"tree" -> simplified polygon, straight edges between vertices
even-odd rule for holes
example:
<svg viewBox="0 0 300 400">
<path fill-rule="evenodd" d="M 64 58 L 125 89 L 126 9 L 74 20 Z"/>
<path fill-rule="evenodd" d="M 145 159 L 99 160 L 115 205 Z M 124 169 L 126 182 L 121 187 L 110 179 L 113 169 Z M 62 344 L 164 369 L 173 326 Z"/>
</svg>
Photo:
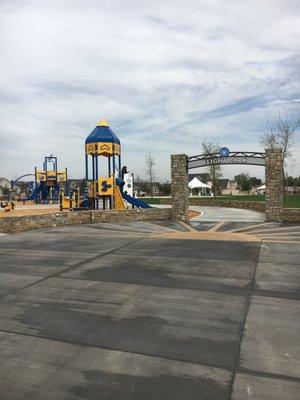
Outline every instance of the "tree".
<svg viewBox="0 0 300 400">
<path fill-rule="evenodd" d="M 217 193 L 219 190 L 219 180 L 222 176 L 222 169 L 220 165 L 218 164 L 212 164 L 208 166 L 208 171 L 210 178 L 212 182 L 212 189 L 214 197 L 216 197 Z M 204 154 L 216 153 L 218 152 L 220 147 L 216 139 L 217 138 L 212 137 L 209 142 L 209 140 L 205 139 L 202 143 L 202 149 Z"/>
<path fill-rule="evenodd" d="M 300 176 L 298 177 L 296 177 L 288 176 L 286 182 L 287 180 L 287 185 L 290 187 L 296 187 L 300 186 Z"/>
<path fill-rule="evenodd" d="M 8 187 L 4 187 L 2 191 L 3 193 L 3 195 L 9 195 L 10 193 L 10 189 Z"/>
<path fill-rule="evenodd" d="M 160 195 L 167 196 L 169 196 L 171 193 L 171 183 L 168 181 L 163 181 L 165 182 L 160 182 L 158 183 L 158 187 Z"/>
<path fill-rule="evenodd" d="M 28 182 L 19 182 L 18 186 L 20 190 L 20 192 L 25 194 L 27 196 L 29 195 L 30 187 L 30 183 Z"/>
<path fill-rule="evenodd" d="M 294 114 L 290 113 L 284 108 L 272 117 L 267 117 L 264 122 L 262 128 L 262 132 L 260 136 L 260 143 L 266 148 L 281 148 L 283 155 L 283 161 L 282 172 L 284 179 L 284 187 L 288 186 L 287 185 L 287 177 L 285 172 L 287 167 L 287 161 L 292 155 L 292 147 L 294 142 L 294 138 L 296 130 L 300 127 L 300 115 L 295 116 Z"/>
<path fill-rule="evenodd" d="M 150 196 L 153 197 L 154 189 L 155 170 L 156 163 L 150 151 L 146 155 L 146 171 L 147 179 L 149 183 L 149 188 Z"/>
<path fill-rule="evenodd" d="M 80 195 L 83 196 L 85 192 L 87 182 L 86 179 L 82 179 L 80 184 L 79 191 L 80 191 Z"/>
<path fill-rule="evenodd" d="M 248 192 L 250 191 L 252 186 L 251 181 L 252 177 L 251 179 L 249 175 L 250 174 L 242 172 L 244 173 L 239 174 L 235 176 L 234 177 L 235 180 L 241 188 L 243 192 Z"/>
<path fill-rule="evenodd" d="M 281 148 L 283 153 L 284 168 L 286 168 L 286 164 L 287 160 L 291 157 L 292 153 L 292 148 L 294 140 L 295 132 L 300 126 L 300 115 L 296 115 L 289 112 L 284 108 L 275 114 L 271 117 L 267 117 L 263 122 L 262 127 L 262 132 L 260 136 L 260 143 L 266 148 Z"/>
<path fill-rule="evenodd" d="M 254 177 L 250 177 L 249 180 L 250 178 L 251 187 L 255 186 L 259 186 L 262 185 L 262 180 L 260 178 Z"/>
<path fill-rule="evenodd" d="M 145 180 L 142 179 L 138 176 L 135 177 L 134 186 L 136 191 L 139 196 L 141 192 L 144 192 L 146 195 L 149 191 L 149 183 Z"/>
</svg>

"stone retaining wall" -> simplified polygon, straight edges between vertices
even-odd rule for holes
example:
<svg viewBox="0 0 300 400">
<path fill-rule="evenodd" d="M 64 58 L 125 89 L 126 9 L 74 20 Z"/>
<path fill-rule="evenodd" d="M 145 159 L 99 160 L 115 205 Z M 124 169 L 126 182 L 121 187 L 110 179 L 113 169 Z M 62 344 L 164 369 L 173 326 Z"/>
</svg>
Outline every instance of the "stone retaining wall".
<svg viewBox="0 0 300 400">
<path fill-rule="evenodd" d="M 195 199 L 191 198 L 190 201 L 190 205 L 210 206 L 221 207 L 237 208 L 242 209 L 247 209 L 259 212 L 265 212 L 265 203 L 263 202 L 248 201 L 228 200 L 213 200 L 215 199 L 207 200 Z"/>
<path fill-rule="evenodd" d="M 283 218 L 284 222 L 287 222 L 300 223 L 300 208 L 286 208 L 284 209 L 283 210 Z"/>
<path fill-rule="evenodd" d="M 172 213 L 172 219 L 179 221 L 187 221 L 188 219 L 189 198 L 188 179 L 188 160 L 186 154 L 179 154 L 175 155 L 171 155 L 171 175 Z"/>
<path fill-rule="evenodd" d="M 212 198 L 207 199 L 195 198 L 189 198 L 189 206 L 206 206 L 225 207 L 234 208 L 249 209 L 255 211 L 261 212 L 265 212 L 265 203 L 263 202 L 248 201 L 228 200 L 215 200 Z M 160 201 L 162 205 L 171 205 L 172 203 L 171 198 L 161 198 Z"/>
<path fill-rule="evenodd" d="M 283 157 L 282 150 L 274 148 L 272 149 L 266 149 L 265 158 L 265 184 L 266 188 L 265 192 L 265 196 L 266 210 L 265 208 L 266 220 L 268 222 L 283 222 L 284 218 L 283 213 L 283 199 L 284 195 L 283 172 Z"/>
<path fill-rule="evenodd" d="M 33 215 L 29 215 L 17 217 L 11 216 L 0 218 L 0 233 L 16 233 L 34 229 L 74 225 L 98 223 L 103 222 L 143 221 L 158 220 L 170 220 L 172 217 L 172 210 L 168 209 L 150 208 L 152 209 L 116 211 L 112 210 L 98 211 L 85 211 L 63 212 L 52 213 Z"/>
</svg>

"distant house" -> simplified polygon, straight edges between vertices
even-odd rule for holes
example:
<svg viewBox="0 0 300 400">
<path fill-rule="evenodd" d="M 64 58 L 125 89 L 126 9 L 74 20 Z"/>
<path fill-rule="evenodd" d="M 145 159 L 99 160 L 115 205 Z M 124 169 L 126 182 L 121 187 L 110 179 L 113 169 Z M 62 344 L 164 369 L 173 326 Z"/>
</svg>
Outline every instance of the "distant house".
<svg viewBox="0 0 300 400">
<path fill-rule="evenodd" d="M 220 178 L 222 179 L 218 179 L 218 186 L 217 193 L 223 195 L 237 195 L 241 193 L 241 192 L 236 181 L 225 178 Z M 202 182 L 209 185 L 209 186 L 213 186 L 210 177 L 209 173 L 199 173 L 197 174 L 189 174 L 188 178 L 190 183 L 192 179 L 196 177 L 198 179 Z"/>
<path fill-rule="evenodd" d="M 0 196 L 3 196 L 4 195 L 6 191 L 10 189 L 11 185 L 9 180 L 3 177 L 1 178 L 0 179 Z"/>
<path fill-rule="evenodd" d="M 220 191 L 222 195 L 237 195 L 241 193 L 239 186 L 238 188 L 238 183 L 234 180 L 227 179 L 223 178 L 225 179 L 220 179 L 218 180 Z"/>
</svg>

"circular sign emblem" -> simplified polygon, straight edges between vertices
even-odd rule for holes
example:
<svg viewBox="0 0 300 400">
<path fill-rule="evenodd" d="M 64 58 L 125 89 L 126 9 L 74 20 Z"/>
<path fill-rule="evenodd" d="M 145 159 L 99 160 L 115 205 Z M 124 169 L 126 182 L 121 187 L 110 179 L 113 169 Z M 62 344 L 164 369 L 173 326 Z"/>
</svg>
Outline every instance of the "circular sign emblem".
<svg viewBox="0 0 300 400">
<path fill-rule="evenodd" d="M 220 156 L 222 157 L 226 157 L 228 156 L 230 152 L 228 148 L 226 147 L 222 147 L 219 151 Z"/>
</svg>

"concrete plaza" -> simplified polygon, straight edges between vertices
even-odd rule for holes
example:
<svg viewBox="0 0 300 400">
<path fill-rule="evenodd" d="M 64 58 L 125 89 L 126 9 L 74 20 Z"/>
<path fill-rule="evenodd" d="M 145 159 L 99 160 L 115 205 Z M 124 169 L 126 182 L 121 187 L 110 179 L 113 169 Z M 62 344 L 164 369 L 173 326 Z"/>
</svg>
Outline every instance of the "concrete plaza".
<svg viewBox="0 0 300 400">
<path fill-rule="evenodd" d="M 198 219 L 187 227 L 170 222 L 153 223 L 137 222 L 118 224 L 98 224 L 39 230 L 15 235 L 0 236 L 0 398 L 4 400 L 127 399 L 141 400 L 170 399 L 295 400 L 299 398 L 300 388 L 300 292 L 300 247 L 298 241 L 300 228 L 266 224 L 256 221 L 242 223 L 229 221 L 218 226 L 215 218 L 211 221 Z M 205 232 L 220 231 L 217 240 L 205 240 Z M 228 239 L 225 227 L 237 234 Z M 253 233 L 250 240 L 246 233 Z"/>
</svg>

